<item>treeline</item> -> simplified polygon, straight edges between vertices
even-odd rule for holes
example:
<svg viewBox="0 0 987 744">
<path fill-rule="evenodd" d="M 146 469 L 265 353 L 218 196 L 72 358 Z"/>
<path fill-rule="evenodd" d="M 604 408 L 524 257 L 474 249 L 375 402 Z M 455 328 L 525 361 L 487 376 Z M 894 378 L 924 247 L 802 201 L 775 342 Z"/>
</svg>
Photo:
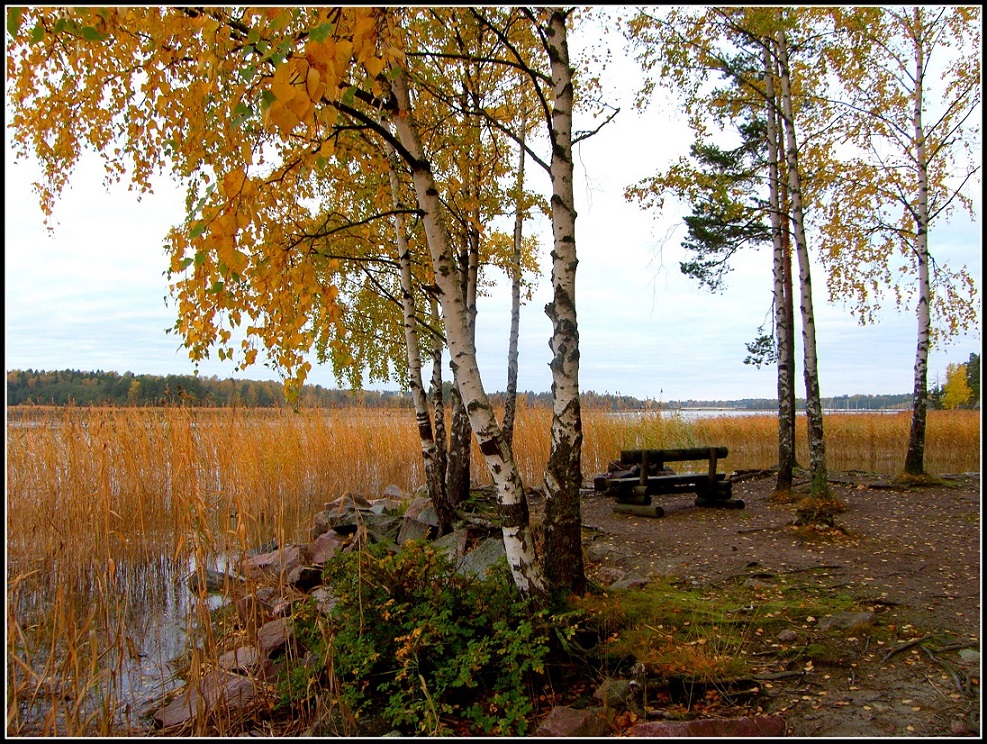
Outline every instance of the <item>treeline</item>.
<svg viewBox="0 0 987 744">
<path fill-rule="evenodd" d="M 49 371 L 28 369 L 7 371 L 7 406 L 32 405 L 122 406 L 283 407 L 288 406 L 281 382 L 223 379 L 216 376 L 169 375 L 163 376 L 105 371 L 83 371 L 71 370 Z M 412 398 L 407 392 L 331 389 L 316 385 L 304 385 L 297 405 L 304 407 L 346 407 L 356 405 L 371 408 L 413 408 Z M 645 402 L 631 396 L 587 392 L 581 393 L 581 404 L 587 407 L 617 410 L 639 410 L 646 407 Z M 529 407 L 552 406 L 552 398 L 549 392 L 536 393 L 529 391 L 518 395 L 520 404 Z M 495 406 L 503 402 L 503 394 L 492 394 L 491 399 Z M 446 382 L 446 395 L 452 383 Z"/>
<path fill-rule="evenodd" d="M 171 375 L 163 376 L 98 370 L 94 372 L 71 370 L 49 371 L 28 369 L 7 371 L 7 405 L 52 405 L 157 407 L 161 406 L 244 407 L 287 407 L 282 384 L 277 381 L 222 379 L 216 376 Z M 298 405 L 316 407 L 363 405 L 377 408 L 404 407 L 406 396 L 398 392 L 382 391 L 356 391 L 328 389 L 318 385 L 305 385 L 301 393 Z"/>
<path fill-rule="evenodd" d="M 130 372 L 61 370 L 49 371 L 28 369 L 7 371 L 7 406 L 32 405 L 121 406 L 288 407 L 281 382 L 184 375 L 136 375 Z M 627 395 L 581 391 L 580 404 L 587 409 L 623 411 L 692 408 L 728 408 L 748 410 L 776 410 L 777 399 L 749 398 L 734 400 L 685 400 L 660 403 Z M 314 385 L 304 385 L 298 404 L 303 407 L 327 407 L 410 408 L 414 405 L 408 392 L 335 389 Z M 822 398 L 824 408 L 834 410 L 864 410 L 911 409 L 912 395 L 907 394 L 847 395 Z M 551 407 L 552 393 L 527 391 L 519 395 L 519 404 L 527 407 Z M 940 408 L 947 386 L 930 389 L 929 408 Z M 976 360 L 976 388 L 970 399 L 979 405 L 979 356 L 971 355 Z M 495 406 L 503 403 L 503 392 L 489 396 Z M 805 399 L 798 399 L 795 407 L 804 411 Z M 452 382 L 446 381 L 446 396 Z"/>
<path fill-rule="evenodd" d="M 910 409 L 912 402 L 912 395 L 907 393 L 899 394 L 866 395 L 858 394 L 821 398 L 822 407 L 827 410 L 865 410 Z M 689 400 L 669 402 L 662 407 L 666 409 L 676 408 L 728 408 L 746 410 L 776 410 L 778 405 L 777 399 L 749 398 L 737 400 Z M 796 400 L 796 409 L 804 411 L 806 403 L 805 398 Z"/>
</svg>

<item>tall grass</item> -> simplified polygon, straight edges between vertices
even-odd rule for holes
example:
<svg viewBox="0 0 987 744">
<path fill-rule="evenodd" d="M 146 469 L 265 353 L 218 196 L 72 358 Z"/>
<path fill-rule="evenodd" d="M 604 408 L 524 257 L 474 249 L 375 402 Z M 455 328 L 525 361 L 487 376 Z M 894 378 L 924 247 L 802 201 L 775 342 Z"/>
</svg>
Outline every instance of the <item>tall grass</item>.
<svg viewBox="0 0 987 744">
<path fill-rule="evenodd" d="M 160 689 L 173 684 L 159 660 L 176 655 L 183 640 L 150 633 L 150 617 L 175 611 L 188 613 L 187 635 L 208 626 L 207 606 L 185 591 L 189 571 L 219 564 L 221 557 L 276 540 L 280 544 L 305 539 L 314 511 L 349 490 L 373 498 L 393 483 L 411 492 L 424 481 L 420 446 L 412 411 L 189 409 L 10 409 L 7 424 L 7 733 L 15 735 L 119 735 L 140 724 L 137 714 L 150 677 Z M 769 468 L 777 461 L 777 423 L 773 416 L 719 417 L 690 421 L 662 414 L 618 415 L 602 411 L 585 411 L 582 459 L 585 477 L 604 471 L 621 449 L 715 445 L 729 447 L 725 470 Z M 894 474 L 903 462 L 909 427 L 908 414 L 832 414 L 825 419 L 830 470 L 858 469 Z M 929 412 L 925 462 L 930 474 L 979 470 L 980 443 L 979 411 Z M 520 407 L 516 422 L 515 457 L 526 485 L 540 485 L 549 451 L 551 410 Z M 491 481 L 474 444 L 473 479 L 481 484 Z M 806 463 L 804 418 L 799 419 L 800 462 Z"/>
</svg>

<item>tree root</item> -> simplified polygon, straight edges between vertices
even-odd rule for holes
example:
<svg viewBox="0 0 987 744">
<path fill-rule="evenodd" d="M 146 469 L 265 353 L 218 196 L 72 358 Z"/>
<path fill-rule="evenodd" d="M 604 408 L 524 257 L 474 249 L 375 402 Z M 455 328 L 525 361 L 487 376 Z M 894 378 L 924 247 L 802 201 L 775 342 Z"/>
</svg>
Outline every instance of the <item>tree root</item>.
<svg viewBox="0 0 987 744">
<path fill-rule="evenodd" d="M 881 663 L 884 663 L 897 654 L 912 647 L 932 638 L 932 635 L 926 635 L 907 642 L 891 650 L 882 657 Z"/>
<path fill-rule="evenodd" d="M 938 664 L 949 674 L 960 693 L 966 696 L 971 696 L 972 692 L 971 688 L 969 684 L 969 680 L 961 681 L 960 677 L 956 670 L 947 662 L 939 658 L 935 655 L 929 649 L 924 646 L 920 646 L 921 650 L 934 662 Z"/>
</svg>

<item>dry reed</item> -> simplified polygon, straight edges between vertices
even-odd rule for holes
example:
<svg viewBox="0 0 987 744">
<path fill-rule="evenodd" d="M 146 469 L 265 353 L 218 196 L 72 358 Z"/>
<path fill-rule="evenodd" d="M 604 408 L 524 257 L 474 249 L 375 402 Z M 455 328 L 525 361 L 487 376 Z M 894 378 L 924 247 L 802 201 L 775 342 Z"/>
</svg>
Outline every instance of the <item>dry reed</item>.
<svg viewBox="0 0 987 744">
<path fill-rule="evenodd" d="M 279 544 L 304 539 L 313 513 L 346 490 L 377 498 L 389 483 L 413 492 L 422 482 L 423 471 L 413 412 L 397 410 L 94 409 L 11 409 L 7 413 L 7 579 L 8 735 L 115 735 L 138 726 L 136 690 L 147 693 L 149 675 L 159 690 L 173 683 L 160 662 L 177 654 L 184 640 L 152 634 L 153 617 L 176 611 L 189 614 L 186 636 L 209 628 L 208 607 L 184 590 L 188 572 L 223 565 L 223 557 L 275 540 Z M 622 449 L 715 445 L 728 447 L 727 470 L 770 468 L 777 462 L 777 422 L 774 416 L 721 416 L 692 421 L 661 413 L 629 414 L 584 410 L 583 473 L 588 477 L 604 471 Z M 910 420 L 907 414 L 829 414 L 825 420 L 829 468 L 894 474 L 903 462 Z M 980 470 L 980 424 L 978 411 L 933 411 L 929 414 L 925 461 L 931 474 Z M 516 414 L 515 457 L 525 484 L 540 486 L 550 446 L 551 410 L 521 406 Z M 491 481 L 474 443 L 472 473 L 478 484 Z M 799 462 L 807 462 L 804 416 L 798 419 Z M 216 654 L 215 639 L 206 633 L 203 655 Z"/>
</svg>

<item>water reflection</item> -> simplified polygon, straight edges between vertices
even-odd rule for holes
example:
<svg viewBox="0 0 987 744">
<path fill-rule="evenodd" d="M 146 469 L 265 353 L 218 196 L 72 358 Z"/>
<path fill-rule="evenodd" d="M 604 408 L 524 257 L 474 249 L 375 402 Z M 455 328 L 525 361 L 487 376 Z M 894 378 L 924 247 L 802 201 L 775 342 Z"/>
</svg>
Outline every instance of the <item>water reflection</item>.
<svg viewBox="0 0 987 744">
<path fill-rule="evenodd" d="M 65 715 L 83 719 L 112 704 L 114 724 L 122 731 L 146 728 L 148 724 L 139 714 L 152 702 L 184 683 L 176 673 L 188 656 L 191 642 L 199 640 L 202 623 L 208 622 L 209 611 L 222 606 L 224 597 L 190 590 L 189 577 L 195 570 L 194 558 L 175 561 L 163 554 L 138 560 L 118 560 L 109 571 L 105 562 L 95 561 L 70 579 L 56 561 L 44 575 L 41 571 L 17 572 L 25 565 L 23 560 L 8 563 L 8 625 L 22 630 L 13 642 L 8 628 L 8 661 L 11 653 L 33 671 L 29 674 L 20 664 L 8 673 L 8 732 L 24 734 L 61 732 Z M 10 684 L 20 689 L 16 722 L 10 722 Z M 223 571 L 228 568 L 223 556 L 209 558 L 208 567 Z M 83 700 L 74 700 L 81 693 Z"/>
</svg>

